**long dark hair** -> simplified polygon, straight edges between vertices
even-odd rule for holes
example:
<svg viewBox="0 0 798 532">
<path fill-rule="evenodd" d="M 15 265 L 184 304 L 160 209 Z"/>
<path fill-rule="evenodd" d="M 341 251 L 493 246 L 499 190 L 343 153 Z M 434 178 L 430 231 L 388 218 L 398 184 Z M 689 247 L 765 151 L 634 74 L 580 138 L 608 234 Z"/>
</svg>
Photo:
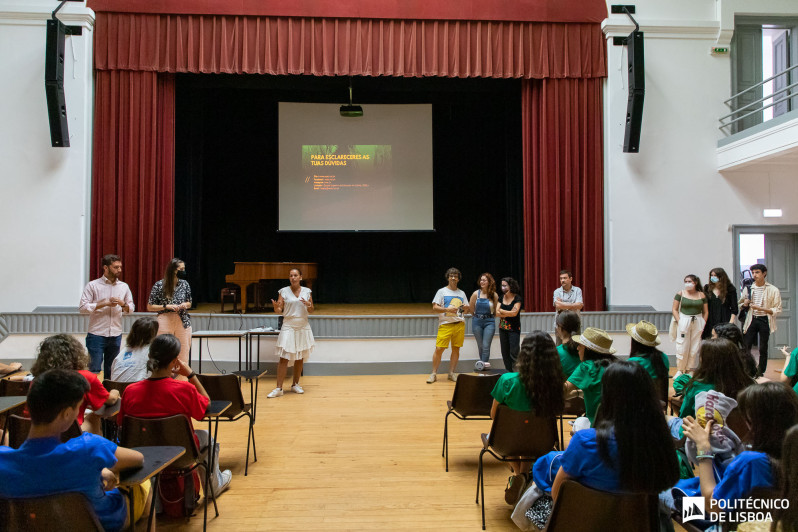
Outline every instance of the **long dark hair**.
<svg viewBox="0 0 798 532">
<path fill-rule="evenodd" d="M 726 322 L 715 325 L 713 329 L 719 338 L 725 338 L 732 342 L 738 349 L 738 353 L 745 371 L 750 377 L 755 378 L 758 372 L 757 364 L 749 350 L 745 348 L 742 332 L 735 324 Z"/>
<path fill-rule="evenodd" d="M 717 283 L 710 282 L 705 286 L 704 291 L 708 296 L 716 287 L 719 292 L 718 297 L 720 301 L 725 302 L 728 292 L 728 288 L 731 283 L 727 274 L 723 268 L 712 268 L 710 271 L 710 280 L 713 272 L 719 278 Z"/>
<path fill-rule="evenodd" d="M 583 345 L 584 349 L 584 361 L 593 360 L 596 365 L 606 367 L 610 364 L 614 362 L 620 360 L 612 354 L 607 354 L 598 352 L 591 349 Z"/>
<path fill-rule="evenodd" d="M 644 368 L 634 362 L 618 361 L 608 367 L 602 378 L 601 402 L 596 415 L 596 437 L 600 457 L 606 463 L 618 470 L 620 487 L 624 491 L 656 493 L 673 486 L 679 478 L 679 468 L 670 433 L 663 416 L 661 404 L 656 394 L 652 380 Z M 610 441 L 614 435 L 617 445 L 617 460 L 612 460 L 610 453 Z"/>
<path fill-rule="evenodd" d="M 556 324 L 562 330 L 570 335 L 568 342 L 565 343 L 567 349 L 572 353 L 576 353 L 578 344 L 573 340 L 573 336 L 581 333 L 581 319 L 578 313 L 570 310 L 565 310 L 556 315 Z"/>
<path fill-rule="evenodd" d="M 134 349 L 145 346 L 151 343 L 157 335 L 159 328 L 157 320 L 151 316 L 138 318 L 132 325 L 126 339 L 126 346 Z"/>
<path fill-rule="evenodd" d="M 794 531 L 798 529 L 798 504 L 794 504 L 798 499 L 798 424 L 787 431 L 783 444 L 779 470 L 780 475 L 781 498 L 792 501 L 788 508 L 774 509 L 774 520 L 770 530 Z"/>
<path fill-rule="evenodd" d="M 750 431 L 747 439 L 751 442 L 752 450 L 762 452 L 776 459 L 781 458 L 782 441 L 788 429 L 798 422 L 798 395 L 790 388 L 780 383 L 769 382 L 752 385 L 740 392 L 737 398 L 738 406 L 750 427 Z"/>
<path fill-rule="evenodd" d="M 685 388 L 685 393 L 691 388 L 696 381 L 713 385 L 715 390 L 729 397 L 735 398 L 739 392 L 754 383 L 753 378 L 746 374 L 739 356 L 737 347 L 730 341 L 724 338 L 702 340 L 700 348 L 700 361 L 697 369 Z"/>
<path fill-rule="evenodd" d="M 526 337 L 522 343 L 516 364 L 516 368 L 527 392 L 530 403 L 540 415 L 558 415 L 563 412 L 564 405 L 563 386 L 565 381 L 559 357 L 554 343 L 548 333 L 536 330 Z"/>
<path fill-rule="evenodd" d="M 651 346 L 643 344 L 632 338 L 631 340 L 630 357 L 646 358 L 650 361 L 655 371 L 658 380 L 667 382 L 668 378 L 668 368 L 664 363 L 662 359 L 661 352 L 657 346 Z"/>
<path fill-rule="evenodd" d="M 167 265 L 164 273 L 163 282 L 163 292 L 167 300 L 171 300 L 173 296 L 178 281 L 177 274 L 177 269 L 181 263 L 185 262 L 176 257 L 171 259 Z"/>
<path fill-rule="evenodd" d="M 163 334 L 155 338 L 150 345 L 148 357 L 147 368 L 150 372 L 155 372 L 165 368 L 179 355 L 181 347 L 180 341 L 174 335 L 168 334 Z"/>
</svg>

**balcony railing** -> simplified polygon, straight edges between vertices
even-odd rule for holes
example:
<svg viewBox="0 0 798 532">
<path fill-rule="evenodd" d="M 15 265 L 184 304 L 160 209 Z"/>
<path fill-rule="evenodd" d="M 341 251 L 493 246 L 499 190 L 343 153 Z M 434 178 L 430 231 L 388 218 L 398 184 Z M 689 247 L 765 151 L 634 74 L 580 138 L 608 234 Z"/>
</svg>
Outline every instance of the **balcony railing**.
<svg viewBox="0 0 798 532">
<path fill-rule="evenodd" d="M 757 84 L 743 90 L 723 102 L 732 111 L 719 119 L 719 129 L 727 136 L 762 122 L 762 112 L 783 102 L 787 103 L 789 109 L 790 99 L 798 97 L 798 82 L 792 83 L 772 93 L 750 102 L 741 105 L 740 99 L 749 93 L 753 92 L 754 96 L 766 83 L 783 76 L 789 79 L 794 79 L 798 76 L 790 74 L 798 68 L 798 63 L 768 78 Z M 743 122 L 749 118 L 754 119 Z"/>
</svg>

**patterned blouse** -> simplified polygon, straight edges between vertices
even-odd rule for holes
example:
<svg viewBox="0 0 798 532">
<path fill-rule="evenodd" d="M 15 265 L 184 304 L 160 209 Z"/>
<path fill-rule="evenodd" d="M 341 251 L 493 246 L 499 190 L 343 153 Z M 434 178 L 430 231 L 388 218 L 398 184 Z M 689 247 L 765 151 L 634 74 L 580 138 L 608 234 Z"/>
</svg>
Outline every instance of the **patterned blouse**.
<svg viewBox="0 0 798 532">
<path fill-rule="evenodd" d="M 189 283 L 185 280 L 179 279 L 172 298 L 167 299 L 164 293 L 163 284 L 163 280 L 157 281 L 153 287 L 147 304 L 154 305 L 179 305 L 183 303 L 192 301 L 191 291 Z M 189 313 L 186 309 L 182 309 L 177 312 L 183 323 L 184 328 L 189 328 L 191 325 Z M 170 310 L 160 310 L 158 314 L 173 312 Z"/>
</svg>

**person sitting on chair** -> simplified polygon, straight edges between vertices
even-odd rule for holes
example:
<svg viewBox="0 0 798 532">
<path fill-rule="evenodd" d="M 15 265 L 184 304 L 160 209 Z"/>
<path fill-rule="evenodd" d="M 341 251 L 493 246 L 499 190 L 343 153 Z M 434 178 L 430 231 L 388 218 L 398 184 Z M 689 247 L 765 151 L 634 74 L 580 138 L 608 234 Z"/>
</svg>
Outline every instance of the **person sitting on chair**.
<svg viewBox="0 0 798 532">
<path fill-rule="evenodd" d="M 181 349 L 180 342 L 174 335 L 164 334 L 155 338 L 150 345 L 148 367 L 152 374 L 149 378 L 129 385 L 125 390 L 118 418 L 118 424 L 122 427 L 125 415 L 141 418 L 156 418 L 180 415 L 200 421 L 204 418 L 210 399 L 197 376 L 186 363 L 179 359 Z M 214 494 L 218 496 L 229 487 L 232 476 L 230 469 L 220 473 L 218 466 L 218 444 L 214 444 L 214 471 L 210 478 Z M 212 440 L 206 430 L 195 430 L 195 441 L 201 451 L 207 449 Z M 173 372 L 186 378 L 188 382 L 172 378 Z M 200 468 L 201 475 L 204 470 Z"/>
<path fill-rule="evenodd" d="M 119 471 L 143 465 L 144 457 L 138 451 L 118 446 L 105 438 L 89 433 L 85 433 L 64 443 L 60 441 L 60 435 L 72 425 L 83 407 L 84 395 L 89 392 L 90 385 L 83 376 L 73 370 L 53 369 L 40 374 L 33 382 L 27 398 L 27 404 L 31 419 L 31 428 L 27 439 L 18 450 L 0 446 L 0 496 L 6 498 L 29 498 L 67 492 L 79 492 L 87 497 L 105 531 L 117 531 L 128 527 L 129 511 L 126 497 L 116 488 Z M 149 506 L 150 486 L 148 482 L 134 487 L 133 498 L 139 503 L 135 506 L 137 520 Z M 53 529 L 59 528 L 57 523 L 51 523 Z"/>
</svg>

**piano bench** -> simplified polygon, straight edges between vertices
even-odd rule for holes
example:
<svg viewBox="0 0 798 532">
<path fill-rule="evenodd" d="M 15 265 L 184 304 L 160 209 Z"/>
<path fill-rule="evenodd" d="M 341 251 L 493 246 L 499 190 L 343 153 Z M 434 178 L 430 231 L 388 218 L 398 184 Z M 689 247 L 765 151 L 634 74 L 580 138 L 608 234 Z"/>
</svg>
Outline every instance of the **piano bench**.
<svg viewBox="0 0 798 532">
<path fill-rule="evenodd" d="M 221 291 L 221 308 L 220 312 L 223 313 L 225 312 L 225 304 L 226 300 L 231 300 L 233 307 L 233 313 L 238 313 L 238 290 L 231 288 L 223 288 Z"/>
</svg>

